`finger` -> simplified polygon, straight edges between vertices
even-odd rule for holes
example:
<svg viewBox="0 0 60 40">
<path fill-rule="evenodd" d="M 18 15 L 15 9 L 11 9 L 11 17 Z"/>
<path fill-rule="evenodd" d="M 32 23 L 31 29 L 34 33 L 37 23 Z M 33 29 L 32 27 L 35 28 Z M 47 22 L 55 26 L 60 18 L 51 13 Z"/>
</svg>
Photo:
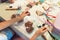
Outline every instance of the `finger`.
<svg viewBox="0 0 60 40">
<path fill-rule="evenodd" d="M 26 8 L 25 11 L 21 12 L 23 13 L 26 13 L 28 10 L 28 8 Z"/>
<path fill-rule="evenodd" d="M 42 31 L 46 30 L 48 28 L 44 27 L 46 28 L 42 28 Z"/>
<path fill-rule="evenodd" d="M 41 27 L 40 29 L 42 30 L 46 28 L 47 27 Z"/>
<path fill-rule="evenodd" d="M 38 31 L 43 32 L 47 30 L 47 28 L 45 27 L 40 28 Z"/>
<path fill-rule="evenodd" d="M 44 30 L 43 28 L 42 32 L 44 33 L 48 30 L 46 29 Z"/>
</svg>

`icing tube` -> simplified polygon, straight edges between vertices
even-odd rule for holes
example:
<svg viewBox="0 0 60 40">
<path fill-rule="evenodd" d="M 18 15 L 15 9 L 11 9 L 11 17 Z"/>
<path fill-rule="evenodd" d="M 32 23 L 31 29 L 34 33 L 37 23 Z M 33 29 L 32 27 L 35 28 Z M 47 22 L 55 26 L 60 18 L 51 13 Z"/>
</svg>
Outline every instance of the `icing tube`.
<svg viewBox="0 0 60 40">
<path fill-rule="evenodd" d="M 48 15 L 46 16 L 51 16 L 52 18 L 56 18 L 56 16 L 46 14 Z"/>
</svg>

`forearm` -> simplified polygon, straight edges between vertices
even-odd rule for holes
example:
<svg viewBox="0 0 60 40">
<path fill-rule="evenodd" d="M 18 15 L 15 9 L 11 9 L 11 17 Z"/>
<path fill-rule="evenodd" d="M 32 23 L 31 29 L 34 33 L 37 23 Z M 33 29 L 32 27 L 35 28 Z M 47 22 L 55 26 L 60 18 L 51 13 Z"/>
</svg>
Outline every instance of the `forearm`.
<svg viewBox="0 0 60 40">
<path fill-rule="evenodd" d="M 47 28 L 45 27 L 43 27 L 41 28 L 35 32 L 35 33 L 30 40 L 34 40 L 40 35 L 47 31 Z"/>
<path fill-rule="evenodd" d="M 35 33 L 30 40 L 34 40 L 39 36 L 37 35 L 41 35 L 36 33 Z"/>
<path fill-rule="evenodd" d="M 22 20 L 23 18 L 23 16 L 19 16 L 19 17 L 14 18 L 10 20 L 6 21 L 0 23 L 0 30 L 1 30 L 8 27 L 9 26 L 13 24 L 18 21 Z"/>
</svg>

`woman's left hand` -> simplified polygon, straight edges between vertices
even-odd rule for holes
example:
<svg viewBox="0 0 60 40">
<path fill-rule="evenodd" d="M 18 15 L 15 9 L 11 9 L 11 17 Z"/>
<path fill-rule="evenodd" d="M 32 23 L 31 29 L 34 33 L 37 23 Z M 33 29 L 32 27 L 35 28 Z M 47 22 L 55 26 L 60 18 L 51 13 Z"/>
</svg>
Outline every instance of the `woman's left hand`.
<svg viewBox="0 0 60 40">
<path fill-rule="evenodd" d="M 45 27 L 40 28 L 39 30 L 37 30 L 36 34 L 38 35 L 42 34 L 47 31 L 47 28 Z"/>
</svg>

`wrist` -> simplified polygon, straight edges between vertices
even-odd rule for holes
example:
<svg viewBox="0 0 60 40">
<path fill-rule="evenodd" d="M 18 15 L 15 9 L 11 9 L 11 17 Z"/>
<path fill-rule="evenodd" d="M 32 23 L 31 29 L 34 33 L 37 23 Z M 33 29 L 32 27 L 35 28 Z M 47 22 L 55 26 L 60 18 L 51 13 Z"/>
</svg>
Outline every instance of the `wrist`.
<svg viewBox="0 0 60 40">
<path fill-rule="evenodd" d="M 17 17 L 17 19 L 18 21 L 23 20 L 25 16 L 21 15 Z"/>
</svg>

